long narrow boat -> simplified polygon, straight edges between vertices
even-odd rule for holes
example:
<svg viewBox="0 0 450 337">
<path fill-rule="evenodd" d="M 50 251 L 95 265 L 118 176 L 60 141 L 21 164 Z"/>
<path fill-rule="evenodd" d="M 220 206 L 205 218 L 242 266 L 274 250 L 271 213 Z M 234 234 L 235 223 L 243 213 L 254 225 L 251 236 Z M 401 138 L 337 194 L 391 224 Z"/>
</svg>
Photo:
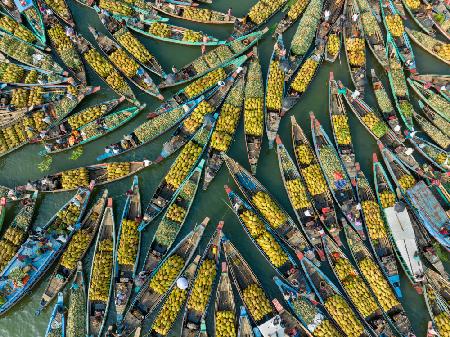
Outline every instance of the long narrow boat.
<svg viewBox="0 0 450 337">
<path fill-rule="evenodd" d="M 360 18 L 364 32 L 364 36 L 368 46 L 371 51 L 373 55 L 380 65 L 384 68 L 388 68 L 388 61 L 386 55 L 386 47 L 384 39 L 384 34 L 381 28 L 377 18 L 373 11 L 371 4 L 366 0 L 356 0 L 356 3 L 359 9 L 360 14 Z"/>
<path fill-rule="evenodd" d="M 20 13 L 14 2 L 14 1 L 5 0 L 1 0 L 0 2 L 1 8 L 11 16 L 16 22 L 24 24 Z"/>
<path fill-rule="evenodd" d="M 358 270 L 360 275 L 363 277 L 382 310 L 386 314 L 396 333 L 402 336 L 414 335 L 413 328 L 399 299 L 396 294 L 398 291 L 389 283 L 385 273 L 378 267 L 371 254 L 357 233 L 351 227 L 344 225 L 344 231 L 351 254 Z"/>
<path fill-rule="evenodd" d="M 66 0 L 38 0 L 39 5 L 43 3 L 50 9 L 54 12 L 56 16 L 57 16 L 68 25 L 72 27 L 75 27 L 75 23 L 72 16 L 71 12 Z M 49 14 L 45 13 L 44 18 L 44 22 L 45 20 L 45 16 Z"/>
<path fill-rule="evenodd" d="M 46 47 L 38 38 L 35 34 L 19 21 L 18 21 L 12 16 L 4 8 L 0 7 L 0 30 L 12 35 L 13 35 L 22 40 L 33 45 L 38 48 L 44 50 Z"/>
<path fill-rule="evenodd" d="M 227 263 L 231 273 L 234 284 L 242 301 L 245 306 L 250 317 L 257 327 L 256 331 L 264 336 L 277 335 L 284 335 L 284 329 L 280 317 L 278 316 L 274 306 L 270 301 L 259 280 L 247 262 L 231 242 L 226 238 L 222 243 Z"/>
<path fill-rule="evenodd" d="M 133 300 L 129 308 L 124 316 L 122 336 L 126 337 L 131 335 L 163 300 L 171 287 L 177 280 L 187 267 L 196 250 L 205 228 L 210 218 L 206 218 L 200 225 L 198 225 L 184 237 L 181 240 L 154 269 L 148 272 L 143 283 L 139 288 L 139 292 Z"/>
<path fill-rule="evenodd" d="M 220 221 L 215 231 L 206 248 L 197 270 L 192 280 L 192 285 L 188 294 L 181 327 L 180 336 L 185 337 L 198 337 L 206 333 L 206 323 L 207 315 L 211 312 L 211 307 L 215 299 L 213 289 L 217 286 L 219 270 L 220 270 L 221 242 L 223 234 L 222 230 L 224 222 Z M 160 312 L 164 315 L 166 312 Z"/>
<path fill-rule="evenodd" d="M 442 89 L 446 89 L 450 84 L 450 75 L 432 74 L 415 74 L 411 76 L 411 80 L 417 81 L 430 88 L 432 87 L 434 89 L 445 96 L 446 95 L 442 92 Z M 450 100 L 448 97 L 445 99 Z"/>
<path fill-rule="evenodd" d="M 345 217 L 358 232 L 364 240 L 365 236 L 363 229 L 361 215 L 357 206 L 358 202 L 352 186 L 354 179 L 350 178 L 343 162 L 340 158 L 329 138 L 320 124 L 311 111 L 311 127 L 315 151 L 318 158 L 319 163 L 324 175 L 329 188 L 335 200 Z"/>
<path fill-rule="evenodd" d="M 221 272 L 215 293 L 214 300 L 214 304 L 212 329 L 218 336 L 223 330 L 224 334 L 227 330 L 230 336 L 237 336 L 238 327 L 237 325 L 238 321 L 236 303 L 228 267 L 225 261 L 221 263 Z M 244 335 L 240 336 L 244 337 Z"/>
<path fill-rule="evenodd" d="M 63 75 L 66 75 L 63 69 L 50 55 L 45 53 L 32 45 L 4 32 L 0 32 L 0 51 L 15 60 L 28 66 L 35 67 Z"/>
<path fill-rule="evenodd" d="M 0 270 L 3 270 L 4 268 L 14 256 L 26 239 L 27 239 L 33 216 L 36 205 L 36 201 L 38 193 L 34 192 L 31 197 L 22 199 L 22 207 L 8 226 L 0 238 L 0 250 L 2 254 L 0 262 Z"/>
<path fill-rule="evenodd" d="M 380 4 L 384 25 L 388 35 L 388 42 L 393 44 L 400 60 L 404 63 L 406 69 L 412 74 L 416 73 L 416 66 L 415 59 L 412 47 L 407 33 L 405 32 L 403 20 L 397 8 L 391 0 L 380 0 Z M 388 56 L 389 58 L 389 51 Z"/>
<path fill-rule="evenodd" d="M 448 40 L 450 40 L 450 29 L 448 24 L 450 19 L 450 15 L 449 8 L 450 6 L 446 6 L 445 2 L 434 2 L 432 5 L 432 12 L 428 14 L 429 18 L 433 21 L 435 28 Z M 423 1 L 428 4 L 428 1 Z"/>
<path fill-rule="evenodd" d="M 44 148 L 46 153 L 51 154 L 69 150 L 92 141 L 96 140 L 117 129 L 138 115 L 146 106 L 144 103 L 143 105 L 124 108 L 109 114 L 105 116 L 101 116 L 94 120 L 82 126 L 72 133 L 44 142 Z"/>
<path fill-rule="evenodd" d="M 201 159 L 203 153 L 209 141 L 214 126 L 215 120 L 214 122 L 205 124 L 198 130 L 194 136 L 182 149 L 180 153 L 172 164 L 169 170 L 165 176 L 161 181 L 155 191 L 145 210 L 143 220 L 139 226 L 139 230 L 143 230 L 149 224 L 166 208 L 183 182 L 197 165 L 197 164 Z"/>
<path fill-rule="evenodd" d="M 106 207 L 100 225 L 91 266 L 87 302 L 86 326 L 88 335 L 94 337 L 101 336 L 108 315 L 110 300 L 113 292 L 114 254 L 116 247 L 116 243 L 115 224 L 113 210 L 113 202 L 112 198 L 108 198 Z"/>
<path fill-rule="evenodd" d="M 273 16 L 277 14 L 288 1 L 286 0 L 277 0 L 270 3 L 264 0 L 260 0 L 253 4 L 247 12 L 242 19 L 235 19 L 234 24 L 234 28 L 232 34 L 233 37 L 238 37 L 249 33 L 254 31 L 258 29 L 269 21 Z"/>
<path fill-rule="evenodd" d="M 418 103 L 422 113 L 426 118 L 426 119 L 439 129 L 442 132 L 447 136 L 450 137 L 450 122 L 448 121 L 439 114 L 434 111 L 429 105 L 419 100 Z"/>
<path fill-rule="evenodd" d="M 244 92 L 244 130 L 247 155 L 252 174 L 256 174 L 257 167 L 262 146 L 264 127 L 264 90 L 262 72 L 259 57 L 255 54 L 249 63 Z"/>
<path fill-rule="evenodd" d="M 137 38 L 132 35 L 127 26 L 113 16 L 109 13 L 101 10 L 97 7 L 95 7 L 100 19 L 104 26 L 118 43 L 128 52 L 128 54 L 135 58 L 143 67 L 162 78 L 165 78 L 166 75 L 162 67 L 156 57 L 150 53 L 150 52 Z"/>
<path fill-rule="evenodd" d="M 136 229 L 142 217 L 141 200 L 139 185 L 138 176 L 134 176 L 132 185 L 126 199 L 120 222 L 117 239 L 117 249 L 115 253 L 114 270 L 114 299 L 116 310 L 116 318 L 119 332 L 125 310 L 132 294 L 133 286 L 133 281 L 135 277 L 139 261 L 139 257 L 141 248 L 141 233 Z"/>
<path fill-rule="evenodd" d="M 331 321 L 316 301 L 313 301 L 304 294 L 299 293 L 297 289 L 293 288 L 275 276 L 273 279 L 282 294 L 285 301 L 291 310 L 300 321 L 308 330 L 311 334 L 315 334 L 323 336 L 336 337 L 341 337 L 345 335 L 332 319 Z"/>
<path fill-rule="evenodd" d="M 420 47 L 434 57 L 450 66 L 450 56 L 446 55 L 449 53 L 447 51 L 450 47 L 448 43 L 439 40 L 428 35 L 424 33 L 407 27 L 405 27 L 405 30 L 412 41 L 416 43 Z"/>
<path fill-rule="evenodd" d="M 96 164 L 55 173 L 34 181 L 31 181 L 26 185 L 19 186 L 15 188 L 20 191 L 26 190 L 31 191 L 36 191 L 54 193 L 73 190 L 79 187 L 88 186 L 92 180 L 98 186 L 113 182 L 135 174 L 151 164 L 147 159 L 141 162 L 115 162 Z"/>
<path fill-rule="evenodd" d="M 297 123 L 293 115 L 291 121 L 292 126 L 291 130 L 293 147 L 296 161 L 299 172 L 307 188 L 315 209 L 318 214 L 321 221 L 328 232 L 339 245 L 342 244 L 339 237 L 340 229 L 337 219 L 332 196 L 328 187 L 324 176 L 321 170 L 319 161 L 302 129 Z"/>
<path fill-rule="evenodd" d="M 431 9 L 432 5 L 428 1 L 424 0 L 420 0 L 416 2 L 412 2 L 404 0 L 402 0 L 403 5 L 406 10 L 417 25 L 422 30 L 429 36 L 434 36 L 435 32 L 433 28 L 436 22 L 433 18 L 433 14 Z"/>
<path fill-rule="evenodd" d="M 323 237 L 325 251 L 332 270 L 339 284 L 359 314 L 374 331 L 377 336 L 395 336 L 389 324 L 390 319 L 383 315 L 381 308 L 372 292 L 361 276 L 347 257 L 343 252 L 328 236 Z"/>
<path fill-rule="evenodd" d="M 429 268 L 427 268 L 425 272 L 427 282 L 432 285 L 432 286 L 443 298 L 447 304 L 450 304 L 450 283 L 448 279 L 448 275 L 446 271 L 445 270 L 441 271 L 437 271 L 437 272 Z"/>
<path fill-rule="evenodd" d="M 266 27 L 265 29 L 255 32 L 249 34 L 230 41 L 209 51 L 195 60 L 184 66 L 176 72 L 168 75 L 165 80 L 158 84 L 159 89 L 179 85 L 188 82 L 202 76 L 208 72 L 232 63 L 234 58 L 248 50 L 260 40 L 268 30 Z"/>
<path fill-rule="evenodd" d="M 450 170 L 450 157 L 449 152 L 436 145 L 422 137 L 416 135 L 409 139 L 419 153 L 431 162 L 435 167 L 439 169 L 443 172 L 446 172 Z"/>
<path fill-rule="evenodd" d="M 122 96 L 121 98 L 104 101 L 81 110 L 63 119 L 58 123 L 47 130 L 44 134 L 40 134 L 30 141 L 33 142 L 31 143 L 51 140 L 60 138 L 78 130 L 85 125 L 86 125 L 95 120 L 108 114 L 118 106 L 118 105 L 126 99 Z"/>
<path fill-rule="evenodd" d="M 328 104 L 330 120 L 335 144 L 341 160 L 350 179 L 355 179 L 356 175 L 356 167 L 355 165 L 356 161 L 354 148 L 348 120 L 348 115 L 342 94 L 337 82 L 335 81 L 333 72 L 330 72 L 329 79 L 329 97 Z"/>
<path fill-rule="evenodd" d="M 21 2 L 14 0 L 15 3 L 20 13 L 22 14 L 34 33 L 45 46 L 46 41 L 45 26 L 43 20 L 43 16 L 38 5 L 36 1 L 31 1 Z M 20 7 L 19 5 L 20 2 Z"/>
<path fill-rule="evenodd" d="M 73 236 L 54 271 L 48 280 L 40 301 L 39 307 L 36 312 L 36 316 L 62 291 L 66 285 L 77 271 L 77 263 L 83 259 L 90 247 L 95 237 L 102 218 L 108 194 L 106 189 L 103 194 L 84 216 L 80 224 L 80 230 Z"/>
<path fill-rule="evenodd" d="M 239 316 L 238 329 L 237 336 L 240 337 L 255 337 L 254 329 L 252 326 L 249 315 L 247 313 L 245 306 L 241 305 L 240 308 Z"/>
<path fill-rule="evenodd" d="M 54 15 L 47 15 L 43 18 L 47 27 L 47 32 L 51 45 L 58 56 L 63 62 L 66 67 L 74 74 L 78 81 L 85 84 L 87 83 L 85 68 L 80 56 L 74 44 L 66 34 L 65 28 Z"/>
<path fill-rule="evenodd" d="M 70 287 L 69 300 L 69 305 L 67 314 L 66 337 L 72 337 L 85 336 L 86 332 L 86 324 L 85 324 L 87 296 L 86 289 L 83 272 L 83 266 L 81 260 L 77 264 L 77 269 Z"/>
<path fill-rule="evenodd" d="M 427 104 L 443 118 L 450 122 L 450 102 L 439 94 L 435 92 L 426 86 L 419 83 L 408 78 L 408 83 L 415 93 Z"/>
<path fill-rule="evenodd" d="M 419 256 L 419 250 L 417 245 L 411 218 L 406 206 L 398 199 L 383 167 L 374 153 L 373 171 L 374 181 L 378 202 L 382 210 L 389 229 L 388 233 L 397 258 L 410 282 L 417 292 L 421 293 L 421 283 L 423 282 L 424 268 Z"/>
<path fill-rule="evenodd" d="M 198 188 L 200 182 L 203 165 L 203 160 L 199 164 L 195 169 L 186 179 L 175 194 L 160 222 L 156 227 L 155 235 L 151 239 L 142 268 L 144 272 L 149 273 L 155 269 L 172 247 L 186 220 L 195 199 Z M 204 224 L 206 227 L 207 221 Z"/>
<path fill-rule="evenodd" d="M 278 131 L 280 122 L 282 117 L 282 106 L 284 94 L 285 82 L 284 80 L 285 76 L 285 72 L 288 67 L 288 61 L 286 57 L 286 49 L 285 49 L 282 35 L 280 34 L 278 37 L 273 49 L 266 80 L 265 101 L 265 123 L 269 149 L 273 148 L 273 144 Z"/>
<path fill-rule="evenodd" d="M 304 254 L 318 264 L 321 263 L 315 258 L 314 250 L 308 242 L 305 236 L 296 225 L 294 221 L 269 192 L 261 183 L 238 163 L 231 158 L 224 154 L 224 160 L 230 174 L 237 185 L 246 198 L 265 220 L 266 220 L 270 227 L 286 245 L 296 252 L 297 255 L 301 256 Z"/>
<path fill-rule="evenodd" d="M 279 316 L 281 331 L 285 336 L 294 333 L 298 336 L 303 337 L 313 337 L 313 336 L 305 325 L 293 315 L 285 309 L 277 298 L 275 298 L 271 301 L 274 307 Z M 259 329 L 263 333 L 269 332 L 273 329 Z"/>
<path fill-rule="evenodd" d="M 343 33 L 344 49 L 346 53 L 346 59 L 351 79 L 356 89 L 363 98 L 364 94 L 366 82 L 366 67 L 367 59 L 365 49 L 365 33 L 356 0 L 347 0 L 345 10 L 346 20 L 343 26 Z"/>
<path fill-rule="evenodd" d="M 229 187 L 225 185 L 225 190 L 228 196 L 231 208 L 238 219 L 242 227 L 256 247 L 261 253 L 269 264 L 275 269 L 277 273 L 293 287 L 299 290 L 306 287 L 305 282 L 299 271 L 298 265 L 285 247 L 275 235 L 266 221 L 256 213 L 255 209 L 247 203 L 236 193 L 232 191 Z"/>
<path fill-rule="evenodd" d="M 278 163 L 283 184 L 290 201 L 292 207 L 296 216 L 297 220 L 310 243 L 311 243 L 317 252 L 321 261 L 325 261 L 325 255 L 323 249 L 321 238 L 325 233 L 319 218 L 308 194 L 306 187 L 294 162 L 282 142 L 280 137 L 278 135 L 276 139 L 277 145 L 277 151 Z"/>
<path fill-rule="evenodd" d="M 105 57 L 100 54 L 90 42 L 79 34 L 72 39 L 82 57 L 86 62 L 109 87 L 120 96 L 123 96 L 133 104 L 140 105 L 135 96 L 130 86 L 126 83 L 125 79 L 121 76 L 110 61 Z"/>
<path fill-rule="evenodd" d="M 344 21 L 345 19 L 343 12 L 345 11 L 346 1 L 344 0 L 333 1 L 329 0 L 325 0 L 324 2 L 322 16 L 321 15 L 319 26 L 317 31 L 315 43 L 317 44 L 320 40 L 326 40 L 328 35 L 332 33 L 338 21 Z"/>
<path fill-rule="evenodd" d="M 234 85 L 229 92 L 223 103 L 216 125 L 216 127 L 211 137 L 211 143 L 208 149 L 207 154 L 206 165 L 203 182 L 203 190 L 206 190 L 221 168 L 223 163 L 223 159 L 221 153 L 227 153 L 231 145 L 238 126 L 243 109 L 246 68 L 240 73 L 240 74 Z"/>
<path fill-rule="evenodd" d="M 294 25 L 297 20 L 301 17 L 310 1 L 311 0 L 296 0 L 294 1 L 288 1 L 287 3 L 281 11 L 285 13 L 283 17 L 279 22 L 276 27 L 274 34 L 281 34 L 288 30 L 292 25 Z"/>
<path fill-rule="evenodd" d="M 389 71 L 387 72 L 392 95 L 394 99 L 395 105 L 404 123 L 408 130 L 414 130 L 413 115 L 414 108 L 410 102 L 410 98 L 405 76 L 398 53 L 390 34 L 387 35 L 387 54 L 389 62 Z"/>
<path fill-rule="evenodd" d="M 122 19 L 131 16 L 136 16 L 142 15 L 144 20 L 156 20 L 158 21 L 163 20 L 168 21 L 160 17 L 157 13 L 151 6 L 151 4 L 144 1 L 137 1 L 107 0 L 76 0 L 80 2 L 85 2 L 86 5 L 94 9 L 97 5 L 101 9 L 110 12 L 116 17 Z"/>
<path fill-rule="evenodd" d="M 395 256 L 395 252 L 390 240 L 388 232 L 388 228 L 374 193 L 368 181 L 363 172 L 359 169 L 358 171 L 356 188 L 357 194 L 361 204 L 361 213 L 366 226 L 370 245 L 374 253 L 375 258 L 380 266 L 383 273 L 390 283 L 398 298 L 402 298 L 402 293 L 400 287 L 400 278 Z"/>
<path fill-rule="evenodd" d="M 330 63 L 334 63 L 339 56 L 342 45 L 342 40 L 343 20 L 337 20 L 333 25 L 330 30 L 327 36 L 325 37 L 326 41 L 326 46 L 324 54 L 324 60 Z M 342 17 L 344 18 L 344 14 Z"/>
<path fill-rule="evenodd" d="M 1 185 L 0 186 L 0 198 L 5 198 L 7 202 L 18 201 L 20 201 L 28 199 L 32 197 L 29 193 L 25 192 L 18 191 L 14 189 Z M 28 201 L 24 201 L 22 204 L 24 207 Z"/>
<path fill-rule="evenodd" d="M 65 315 L 64 296 L 61 291 L 58 295 L 57 302 L 54 307 L 46 330 L 45 337 L 59 336 L 63 337 L 65 336 L 66 320 Z"/>
<path fill-rule="evenodd" d="M 437 291 L 429 284 L 425 284 L 423 288 L 424 288 L 424 292 L 425 300 L 428 312 L 433 322 L 433 326 L 437 332 L 439 336 L 446 336 L 448 332 L 447 331 L 447 327 L 450 323 L 450 313 L 449 308 L 445 301 Z"/>
<path fill-rule="evenodd" d="M 85 208 L 90 196 L 90 189 L 83 188 L 78 190 L 74 197 L 61 208 L 47 223 L 39 234 L 31 236 L 22 245 L 18 250 L 16 254 L 1 271 L 2 281 L 0 281 L 0 297 L 3 303 L 0 307 L 0 315 L 4 314 L 28 294 L 39 281 L 58 258 L 66 246 L 68 241 L 71 237 L 78 229 L 78 223 L 84 212 Z M 42 246 L 42 242 L 46 242 L 45 246 Z"/>
<path fill-rule="evenodd" d="M 175 18 L 194 22 L 210 24 L 233 24 L 238 19 L 231 15 L 213 10 L 204 8 L 198 8 L 195 6 L 188 6 L 165 3 L 166 2 L 156 2 L 151 4 L 151 6 L 158 11 L 164 14 Z"/>
<path fill-rule="evenodd" d="M 373 331 L 372 327 L 368 325 L 364 322 L 346 300 L 340 291 L 324 273 L 308 259 L 306 258 L 300 260 L 302 267 L 308 280 L 311 284 L 318 299 L 327 313 L 336 323 L 339 328 L 348 336 L 367 337 L 372 335 Z"/>
<path fill-rule="evenodd" d="M 112 39 L 94 29 L 91 25 L 89 29 L 101 51 L 116 67 L 122 74 L 141 90 L 148 94 L 161 100 L 164 100 L 164 98 L 148 73 L 140 65 L 135 58 L 128 53 L 117 43 Z"/>
<path fill-rule="evenodd" d="M 200 31 L 194 31 L 184 27 L 178 26 L 164 22 L 151 22 L 143 21 L 137 18 L 131 17 L 126 20 L 126 26 L 130 29 L 143 35 L 157 40 L 183 45 L 200 46 L 215 46 L 225 44 L 226 42 Z"/>
</svg>

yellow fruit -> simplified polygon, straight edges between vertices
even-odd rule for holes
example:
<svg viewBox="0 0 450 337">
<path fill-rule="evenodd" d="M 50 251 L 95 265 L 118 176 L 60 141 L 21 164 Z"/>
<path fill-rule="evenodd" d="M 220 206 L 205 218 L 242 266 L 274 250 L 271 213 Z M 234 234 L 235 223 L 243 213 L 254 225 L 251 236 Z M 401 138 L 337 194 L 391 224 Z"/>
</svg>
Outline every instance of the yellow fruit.
<svg viewBox="0 0 450 337">
<path fill-rule="evenodd" d="M 276 229 L 282 225 L 287 221 L 287 216 L 283 210 L 281 210 L 274 200 L 266 193 L 262 191 L 258 191 L 252 198 L 252 200 L 256 207 L 267 220 L 271 227 Z"/>
</svg>

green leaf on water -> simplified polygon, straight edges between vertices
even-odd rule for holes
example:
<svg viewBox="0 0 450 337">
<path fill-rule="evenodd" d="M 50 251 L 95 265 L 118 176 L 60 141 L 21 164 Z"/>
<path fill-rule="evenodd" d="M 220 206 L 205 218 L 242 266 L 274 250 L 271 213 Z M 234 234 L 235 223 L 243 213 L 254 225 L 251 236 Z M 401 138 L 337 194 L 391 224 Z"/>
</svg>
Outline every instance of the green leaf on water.
<svg viewBox="0 0 450 337">
<path fill-rule="evenodd" d="M 48 155 L 47 155 L 43 157 L 43 161 L 41 162 L 37 165 L 38 169 L 42 172 L 47 171 L 50 169 L 52 162 L 52 156 Z"/>
<path fill-rule="evenodd" d="M 83 147 L 81 146 L 79 146 L 73 150 L 70 157 L 70 160 L 77 160 L 83 153 Z"/>
</svg>

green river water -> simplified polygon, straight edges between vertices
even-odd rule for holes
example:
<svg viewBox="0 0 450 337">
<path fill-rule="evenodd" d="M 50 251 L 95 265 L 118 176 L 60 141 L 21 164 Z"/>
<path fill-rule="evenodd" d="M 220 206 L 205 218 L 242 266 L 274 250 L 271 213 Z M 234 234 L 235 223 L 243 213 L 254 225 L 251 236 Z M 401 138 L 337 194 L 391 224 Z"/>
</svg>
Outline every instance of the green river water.
<svg viewBox="0 0 450 337">
<path fill-rule="evenodd" d="M 224 233 L 236 245 L 255 271 L 269 295 L 281 299 L 281 295 L 271 280 L 275 272 L 249 240 L 232 212 L 225 204 L 227 199 L 222 185 L 227 184 L 237 189 L 224 166 L 207 192 L 199 191 L 186 223 L 179 237 L 186 233 L 206 216 L 212 218 L 199 247 L 204 247 L 219 220 L 225 220 Z M 327 82 L 329 71 L 335 72 L 335 77 L 351 87 L 344 54 L 341 50 L 341 57 L 333 64 L 323 64 L 318 75 L 302 99 L 281 122 L 279 133 L 292 156 L 289 115 L 294 115 L 310 137 L 310 132 L 308 111 L 313 110 L 326 129 L 330 131 L 327 103 Z M 0 319 L 0 337 L 27 337 L 44 336 L 45 331 L 52 308 L 47 308 L 37 318 L 34 314 L 45 286 L 46 275 L 31 294 Z M 134 88 L 139 100 L 148 104 L 146 110 L 125 126 L 103 138 L 84 146 L 84 154 L 76 161 L 69 160 L 70 152 L 54 155 L 50 173 L 95 163 L 96 156 L 102 153 L 103 147 L 119 139 L 144 120 L 146 113 L 159 104 L 157 100 L 142 93 Z M 40 145 L 29 145 L 0 159 L 0 184 L 12 187 L 40 177 L 45 174 L 38 170 L 37 165 L 42 159 L 39 154 Z M 281 181 L 275 150 L 269 150 L 265 138 L 256 176 L 277 198 L 289 213 L 294 216 Z M 180 67 L 200 55 L 200 48 L 175 45 L 138 37 L 159 60 L 168 73 L 173 65 Z M 402 273 L 403 304 L 418 336 L 425 336 L 427 323 L 429 319 L 423 297 L 416 294 Z M 376 150 L 376 143 L 350 111 L 351 130 L 358 160 L 367 176 L 372 177 L 371 170 L 372 152 Z M 154 190 L 169 168 L 175 155 L 157 165 L 152 166 L 139 174 L 143 206 L 148 202 Z M 40 195 L 34 224 L 44 224 L 74 193 L 65 193 Z M 88 28 L 88 24 L 106 33 L 94 11 L 68 0 L 79 31 L 92 41 Z M 160 151 L 161 144 L 170 136 L 170 132 L 150 144 L 116 158 L 120 161 L 131 160 L 154 159 Z M 417 61 L 417 67 L 420 73 L 448 73 L 448 67 L 423 52 L 418 46 L 413 46 Z M 114 201 L 116 219 L 120 215 L 125 198 L 124 194 L 133 181 L 131 177 L 107 186 Z M 256 0 L 245 1 L 231 0 L 214 0 L 213 9 L 225 11 L 232 6 L 234 16 L 242 17 Z M 102 85 L 101 91 L 83 101 L 76 110 L 114 96 L 97 76 L 88 70 L 90 85 Z M 229 154 L 248 168 L 242 123 L 241 122 Z M 265 78 L 274 41 L 268 34 L 258 45 L 259 53 Z M 181 25 L 202 30 L 224 39 L 231 33 L 232 26 L 212 26 L 182 22 Z M 155 228 L 156 220 L 144 233 L 143 256 Z M 367 102 L 374 106 L 373 91 L 369 87 L 366 91 Z M 366 48 L 368 55 L 368 69 L 378 66 L 370 53 Z M 288 47 L 296 25 L 285 34 L 285 42 Z M 9 206 L 6 221 L 10 221 L 14 214 L 14 208 Z M 162 91 L 165 97 L 170 97 L 176 89 Z M 179 336 L 179 323 L 169 336 Z M 85 263 L 85 271 L 90 269 L 90 258 Z M 326 261 L 323 268 L 330 274 Z M 280 13 L 270 23 L 280 19 Z M 95 195 L 101 194 L 97 188 Z M 176 25 L 180 20 L 173 20 Z"/>
</svg>

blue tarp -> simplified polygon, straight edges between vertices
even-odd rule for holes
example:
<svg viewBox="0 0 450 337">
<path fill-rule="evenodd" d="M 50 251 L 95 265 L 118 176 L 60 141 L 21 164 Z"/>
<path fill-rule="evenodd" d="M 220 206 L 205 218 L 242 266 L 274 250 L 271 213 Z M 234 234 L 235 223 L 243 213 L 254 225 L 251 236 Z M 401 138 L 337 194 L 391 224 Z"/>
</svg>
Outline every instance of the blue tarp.
<svg viewBox="0 0 450 337">
<path fill-rule="evenodd" d="M 33 1 L 31 0 L 14 0 L 14 2 L 20 13 L 21 12 L 22 12 L 29 8 L 33 6 Z"/>
</svg>

